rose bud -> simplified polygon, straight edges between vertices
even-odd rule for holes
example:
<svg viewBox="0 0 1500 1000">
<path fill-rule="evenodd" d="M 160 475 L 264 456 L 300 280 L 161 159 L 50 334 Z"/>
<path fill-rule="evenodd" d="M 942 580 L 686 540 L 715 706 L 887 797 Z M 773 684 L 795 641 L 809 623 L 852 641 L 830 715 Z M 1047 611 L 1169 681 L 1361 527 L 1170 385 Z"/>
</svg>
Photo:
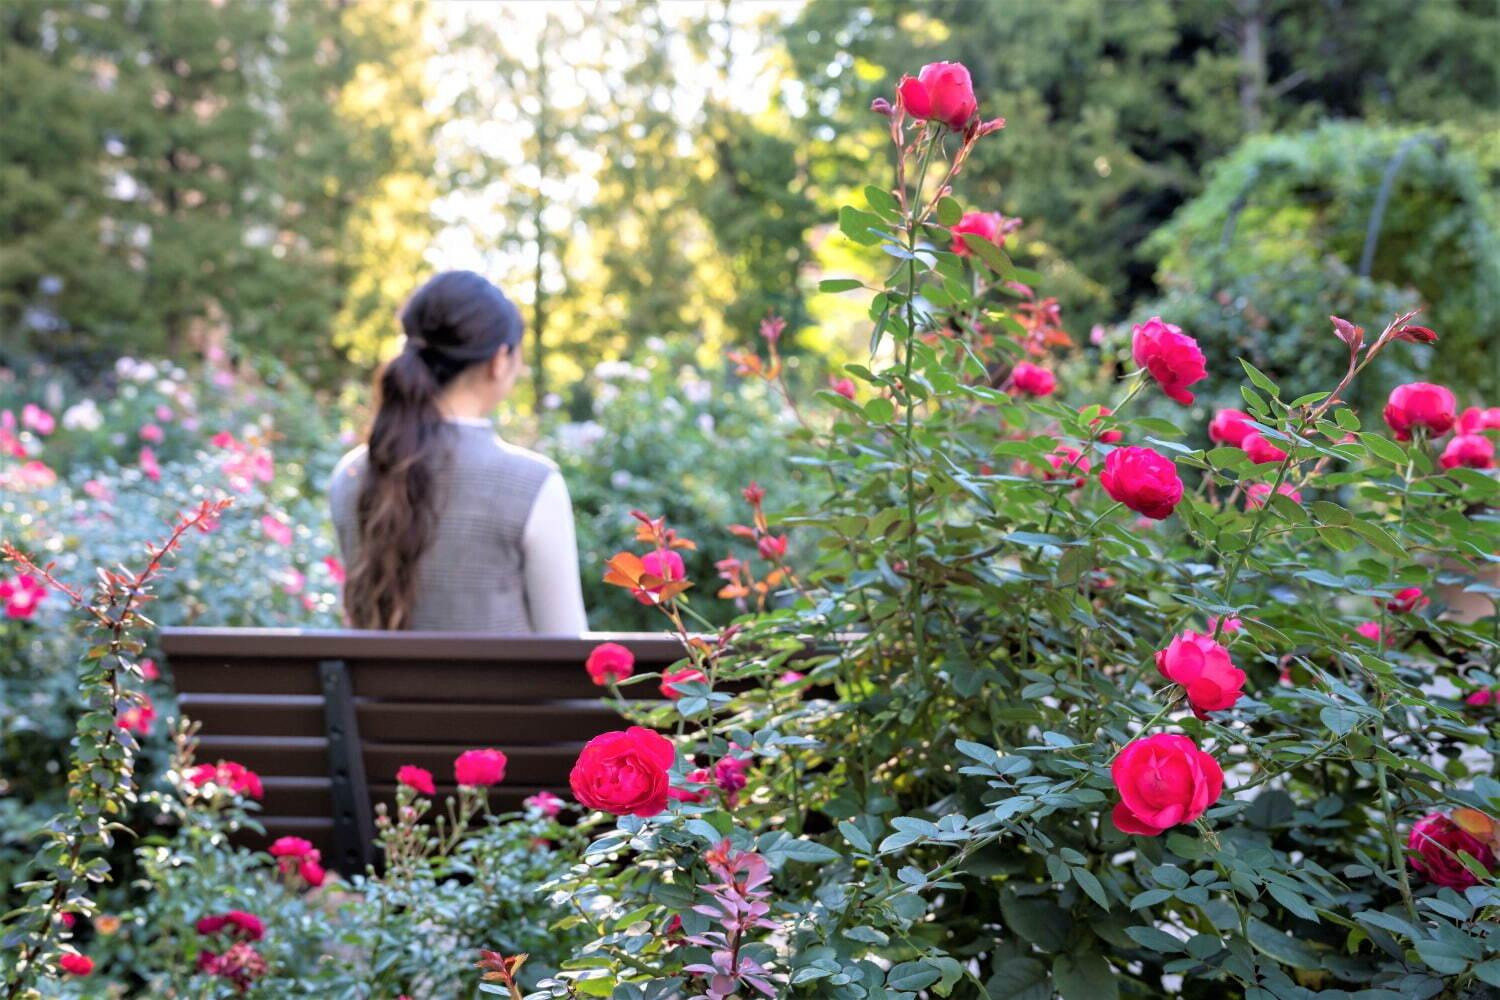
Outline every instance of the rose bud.
<svg viewBox="0 0 1500 1000">
<path fill-rule="evenodd" d="M 961 130 L 977 114 L 977 103 L 969 71 L 960 63 L 941 62 L 926 65 L 921 70 L 917 78 L 903 77 L 898 87 L 898 102 L 907 113 L 918 119 L 940 121 L 955 130 Z"/>
</svg>

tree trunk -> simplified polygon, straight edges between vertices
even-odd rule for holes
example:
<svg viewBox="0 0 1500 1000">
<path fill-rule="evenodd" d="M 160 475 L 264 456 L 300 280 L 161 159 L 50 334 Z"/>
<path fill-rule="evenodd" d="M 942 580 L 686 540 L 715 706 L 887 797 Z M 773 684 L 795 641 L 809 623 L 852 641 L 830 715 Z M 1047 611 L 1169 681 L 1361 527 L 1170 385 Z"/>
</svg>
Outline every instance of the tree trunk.
<svg viewBox="0 0 1500 1000">
<path fill-rule="evenodd" d="M 1262 0 L 1241 0 L 1236 6 L 1241 19 L 1238 25 L 1238 44 L 1240 61 L 1239 92 L 1243 128 L 1246 135 L 1259 132 L 1262 125 L 1267 82 L 1267 66 L 1263 35 L 1265 23 Z"/>
</svg>

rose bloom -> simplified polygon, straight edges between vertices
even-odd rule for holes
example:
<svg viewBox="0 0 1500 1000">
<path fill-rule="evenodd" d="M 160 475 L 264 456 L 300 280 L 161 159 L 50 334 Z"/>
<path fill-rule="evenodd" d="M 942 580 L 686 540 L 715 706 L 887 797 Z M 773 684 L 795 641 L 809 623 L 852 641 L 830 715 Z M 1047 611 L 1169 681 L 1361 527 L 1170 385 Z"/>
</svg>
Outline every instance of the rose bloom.
<svg viewBox="0 0 1500 1000">
<path fill-rule="evenodd" d="M 158 444 L 162 442 L 164 438 L 164 432 L 159 426 L 153 423 L 147 423 L 140 428 L 139 433 L 139 437 L 143 440 L 153 444 Z"/>
<path fill-rule="evenodd" d="M 335 556 L 327 556 L 323 560 L 331 578 L 336 584 L 343 584 L 346 579 L 346 572 L 341 562 Z"/>
<path fill-rule="evenodd" d="M 1097 438 L 1101 443 L 1112 444 L 1120 441 L 1123 437 L 1123 431 L 1116 429 L 1107 429 L 1098 433 Z M 1108 407 L 1100 406 L 1099 411 L 1099 416 L 1090 421 L 1090 427 L 1101 423 L 1103 417 L 1112 415 L 1113 411 Z M 1080 408 L 1080 412 L 1086 408 Z"/>
<path fill-rule="evenodd" d="M 977 112 L 977 103 L 969 71 L 960 63 L 939 62 L 923 66 L 917 78 L 903 77 L 898 87 L 898 102 L 907 113 L 918 119 L 940 121 L 955 130 L 963 129 Z"/>
<path fill-rule="evenodd" d="M 1426 607 L 1430 602 L 1420 587 L 1408 587 L 1396 592 L 1386 604 L 1387 611 L 1398 614 L 1409 613 Z"/>
<path fill-rule="evenodd" d="M 1086 484 L 1086 476 L 1091 468 L 1091 461 L 1072 446 L 1061 446 L 1044 457 L 1052 468 L 1052 472 L 1045 474 L 1045 478 L 1050 481 L 1062 478 L 1070 478 L 1075 487 L 1080 488 Z"/>
<path fill-rule="evenodd" d="M 1122 799 L 1111 813 L 1114 824 L 1124 833 L 1157 836 L 1176 824 L 1192 822 L 1220 797 L 1223 784 L 1222 768 L 1212 756 L 1202 751 L 1187 737 L 1173 734 L 1159 734 L 1133 741 L 1125 746 L 1111 765 L 1111 775 Z"/>
<path fill-rule="evenodd" d="M 1205 378 L 1207 374 L 1204 363 L 1205 359 L 1194 338 L 1183 334 L 1178 326 L 1164 322 L 1158 317 L 1152 317 L 1146 324 L 1133 326 L 1132 353 L 1136 364 L 1150 373 L 1159 383 L 1165 395 L 1179 403 L 1191 404 L 1195 397 L 1186 387 Z"/>
<path fill-rule="evenodd" d="M 1381 643 L 1388 646 L 1393 644 L 1394 639 L 1386 633 L 1376 621 L 1368 621 L 1358 625 L 1355 632 L 1372 642 Z"/>
<path fill-rule="evenodd" d="M 1288 453 L 1275 445 L 1257 432 L 1251 432 L 1243 438 L 1240 445 L 1252 462 L 1259 464 L 1279 463 L 1286 459 Z"/>
<path fill-rule="evenodd" d="M 697 681 L 707 682 L 707 677 L 701 670 L 691 667 L 686 667 L 676 670 L 663 672 L 660 688 L 662 695 L 670 700 L 675 701 L 682 697 L 681 692 L 677 691 L 674 685 L 678 683 Z"/>
<path fill-rule="evenodd" d="M 259 520 L 265 537 L 283 546 L 291 546 L 293 539 L 293 533 L 291 527 L 272 515 L 265 515 Z"/>
<path fill-rule="evenodd" d="M 1448 443 L 1440 457 L 1439 462 L 1443 468 L 1450 469 L 1461 466 L 1476 469 L 1490 469 L 1495 467 L 1495 445 L 1486 437 L 1479 434 L 1460 434 L 1453 437 Z"/>
<path fill-rule="evenodd" d="M 685 579 L 685 566 L 681 557 L 676 551 L 669 549 L 659 549 L 648 552 L 640 558 L 645 573 L 658 577 L 669 582 Z M 636 594 L 639 603 L 646 604 L 656 603 L 652 595 L 660 592 L 661 587 L 646 587 Z"/>
<path fill-rule="evenodd" d="M 1167 647 L 1156 654 L 1156 663 L 1162 676 L 1183 686 L 1192 709 L 1197 718 L 1206 718 L 1206 712 L 1231 708 L 1241 696 L 1246 674 L 1234 666 L 1227 649 L 1208 635 L 1202 635 L 1189 630 L 1175 637 Z"/>
<path fill-rule="evenodd" d="M 703 768 L 699 768 L 689 772 L 683 777 L 686 784 L 700 786 L 693 789 L 678 787 L 670 787 L 667 793 L 670 800 L 686 802 L 696 804 L 704 802 L 709 796 L 713 778 L 709 771 Z"/>
<path fill-rule="evenodd" d="M 1479 884 L 1479 879 L 1456 857 L 1459 851 L 1467 852 L 1488 869 L 1493 870 L 1497 864 L 1493 848 L 1443 814 L 1433 813 L 1414 824 L 1408 839 L 1408 849 L 1417 853 L 1410 860 L 1411 867 L 1433 883 L 1460 891 Z"/>
<path fill-rule="evenodd" d="M 1004 217 L 999 213 L 969 212 L 963 215 L 958 223 L 949 229 L 954 238 L 950 247 L 951 251 L 962 256 L 971 256 L 972 252 L 962 237 L 963 234 L 973 234 L 999 246 L 1003 245 L 1005 238 L 1004 230 Z"/>
<path fill-rule="evenodd" d="M 1500 429 L 1500 407 L 1492 407 L 1484 410 L 1478 407 L 1468 407 L 1459 416 L 1457 420 L 1457 432 L 1464 435 L 1481 433 L 1488 429 Z"/>
<path fill-rule="evenodd" d="M 834 392 L 852 401 L 855 397 L 855 385 L 852 379 L 845 377 L 839 377 L 829 376 L 829 388 Z"/>
<path fill-rule="evenodd" d="M 467 750 L 454 761 L 454 773 L 457 784 L 472 787 L 489 787 L 503 780 L 507 763 L 506 754 L 491 748 Z"/>
<path fill-rule="evenodd" d="M 55 430 L 56 422 L 54 417 L 46 410 L 34 404 L 29 403 L 22 407 L 21 424 L 24 428 L 32 430 L 41 436 L 49 435 Z"/>
<path fill-rule="evenodd" d="M 1263 507 L 1271 493 L 1271 485 L 1264 483 L 1252 483 L 1245 490 L 1245 505 L 1247 510 Z M 1300 504 L 1302 500 L 1302 495 L 1288 484 L 1283 483 L 1277 489 L 1276 493 L 1288 496 L 1295 502 Z"/>
<path fill-rule="evenodd" d="M 1215 442 L 1231 446 L 1240 447 L 1245 437 L 1255 432 L 1250 415 L 1237 409 L 1223 409 L 1216 412 L 1208 428 L 1209 437 Z"/>
<path fill-rule="evenodd" d="M 396 779 L 399 783 L 408 787 L 421 794 L 429 796 L 436 796 L 436 791 L 433 777 L 430 771 L 413 765 L 404 765 L 396 772 Z"/>
<path fill-rule="evenodd" d="M 190 769 L 183 777 L 193 787 L 197 788 L 209 783 L 236 794 L 244 794 L 257 799 L 263 797 L 263 787 L 259 775 L 234 761 L 220 761 L 217 765 L 203 764 Z"/>
<path fill-rule="evenodd" d="M 1457 420 L 1455 396 L 1449 389 L 1435 384 L 1418 382 L 1401 385 L 1392 390 L 1383 412 L 1384 418 L 1394 433 L 1397 440 L 1406 441 L 1411 439 L 1412 431 L 1419 428 L 1425 429 L 1432 436 L 1441 435 L 1449 430 Z"/>
<path fill-rule="evenodd" d="M 1149 448 L 1141 447 L 1116 448 L 1107 456 L 1100 480 L 1109 497 L 1148 518 L 1161 521 L 1169 516 L 1183 495 L 1183 485 L 1171 460 Z"/>
<path fill-rule="evenodd" d="M 104 502 L 109 502 L 113 500 L 114 495 L 108 484 L 96 479 L 89 479 L 83 485 L 83 491 L 89 496 Z"/>
<path fill-rule="evenodd" d="M 161 477 L 161 470 L 154 452 L 148 445 L 140 449 L 139 456 L 139 463 L 145 476 L 153 481 L 159 481 Z"/>
<path fill-rule="evenodd" d="M 1025 394 L 1040 397 L 1052 394 L 1056 388 L 1056 377 L 1048 370 L 1032 364 L 1024 362 L 1016 365 L 1011 374 L 1011 382 L 1015 389 Z"/>
<path fill-rule="evenodd" d="M 603 686 L 610 682 L 618 683 L 633 675 L 634 655 L 629 649 L 617 643 L 608 642 L 601 644 L 591 651 L 585 663 L 585 668 L 596 685 Z"/>
<path fill-rule="evenodd" d="M 1471 693 L 1465 699 L 1465 705 L 1481 708 L 1500 704 L 1500 689 L 1481 689 Z"/>
<path fill-rule="evenodd" d="M 71 975 L 83 977 L 90 975 L 94 968 L 93 960 L 87 956 L 73 953 L 66 953 L 59 957 L 59 964 L 63 970 Z"/>
<path fill-rule="evenodd" d="M 1242 630 L 1242 622 L 1237 616 L 1227 616 L 1223 622 L 1223 633 L 1235 633 Z M 1207 619 L 1206 626 L 1207 634 L 1211 637 L 1219 627 L 1220 616 L 1213 616 Z"/>
<path fill-rule="evenodd" d="M 147 698 L 143 704 L 131 707 L 120 713 L 117 722 L 120 728 L 138 735 L 147 735 L 151 729 L 157 714 L 151 701 Z"/>
<path fill-rule="evenodd" d="M 524 799 L 523 804 L 526 808 L 537 810 L 540 814 L 549 818 L 555 818 L 560 814 L 564 804 L 562 799 L 550 792 L 544 790 Z"/>
<path fill-rule="evenodd" d="M 617 815 L 654 816 L 667 807 L 669 783 L 668 773 L 675 760 L 675 749 L 670 741 L 654 731 L 633 725 L 624 731 L 600 734 L 585 745 L 570 775 L 570 784 L 576 798 L 585 807 Z"/>
<path fill-rule="evenodd" d="M 794 684 L 804 679 L 807 675 L 793 670 L 787 670 L 778 677 L 778 684 L 783 685 Z"/>
<path fill-rule="evenodd" d="M 38 606 L 48 593 L 48 588 L 42 579 L 33 575 L 23 573 L 11 578 L 0 578 L 0 603 L 4 604 L 7 617 L 18 619 L 27 619 L 34 615 Z"/>
<path fill-rule="evenodd" d="M 198 934 L 209 935 L 216 934 L 226 930 L 238 937 L 251 941 L 260 940 L 264 935 L 264 925 L 260 918 L 244 911 L 233 910 L 224 914 L 201 917 L 194 926 Z"/>
</svg>

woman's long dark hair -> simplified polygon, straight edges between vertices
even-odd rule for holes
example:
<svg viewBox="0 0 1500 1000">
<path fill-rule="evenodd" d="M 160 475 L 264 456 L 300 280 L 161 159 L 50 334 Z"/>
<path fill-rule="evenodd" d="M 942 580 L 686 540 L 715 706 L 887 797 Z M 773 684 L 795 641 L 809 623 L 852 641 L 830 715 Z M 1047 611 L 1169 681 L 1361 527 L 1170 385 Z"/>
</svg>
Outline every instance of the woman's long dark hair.
<svg viewBox="0 0 1500 1000">
<path fill-rule="evenodd" d="M 439 273 L 419 289 L 404 306 L 399 318 L 407 340 L 401 353 L 383 367 L 374 380 L 377 408 L 368 437 L 368 464 L 357 504 L 359 544 L 345 584 L 345 608 L 355 628 L 398 629 L 409 627 L 416 590 L 416 566 L 429 541 L 436 502 L 434 487 L 445 425 L 436 403 L 442 388 L 473 365 L 490 361 L 504 346 L 516 351 L 524 331 L 519 311 L 497 287 L 470 270 Z"/>
</svg>

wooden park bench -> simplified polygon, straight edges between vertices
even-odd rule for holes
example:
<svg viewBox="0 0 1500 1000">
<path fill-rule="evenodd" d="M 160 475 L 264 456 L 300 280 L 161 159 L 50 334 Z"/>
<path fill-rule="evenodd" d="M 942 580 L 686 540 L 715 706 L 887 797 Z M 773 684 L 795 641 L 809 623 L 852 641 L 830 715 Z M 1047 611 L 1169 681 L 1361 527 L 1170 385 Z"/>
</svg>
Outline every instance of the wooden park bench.
<svg viewBox="0 0 1500 1000">
<path fill-rule="evenodd" d="M 374 804 L 394 801 L 396 769 L 409 763 L 432 771 L 439 798 L 454 793 L 452 760 L 465 750 L 493 746 L 508 756 L 506 780 L 490 792 L 492 809 L 518 810 L 524 798 L 544 789 L 567 797 L 569 773 L 584 742 L 601 733 L 621 727 L 621 718 L 600 701 L 602 692 L 583 669 L 588 653 L 602 641 L 618 642 L 635 653 L 637 673 L 662 670 L 685 656 L 680 641 L 660 634 L 589 634 L 582 637 L 291 629 L 165 628 L 160 637 L 185 717 L 200 723 L 199 762 L 233 760 L 259 773 L 265 788 L 260 820 L 269 840 L 286 835 L 302 836 L 321 848 L 327 865 L 348 874 L 374 860 Z"/>
</svg>

